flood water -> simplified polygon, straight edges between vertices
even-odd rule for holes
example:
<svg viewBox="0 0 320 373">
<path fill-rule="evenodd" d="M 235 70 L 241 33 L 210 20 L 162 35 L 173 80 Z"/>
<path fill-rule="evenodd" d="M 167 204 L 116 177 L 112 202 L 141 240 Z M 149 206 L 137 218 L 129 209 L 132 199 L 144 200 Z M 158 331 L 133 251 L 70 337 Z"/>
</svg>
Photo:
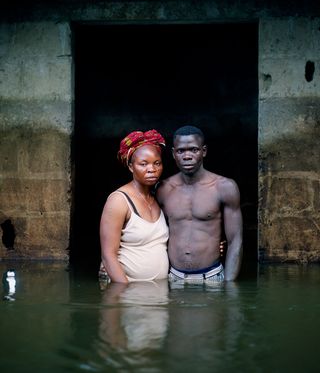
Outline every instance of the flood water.
<svg viewBox="0 0 320 373">
<path fill-rule="evenodd" d="M 68 269 L 65 263 L 12 263 L 0 262 L 1 274 L 14 268 L 16 281 L 9 290 L 5 276 L 2 282 L 2 298 L 0 308 L 0 372 L 204 372 L 319 372 L 320 298 L 319 294 L 320 266 L 276 265 L 256 265 L 249 275 L 240 276 L 238 283 L 218 287 L 206 288 L 196 285 L 179 288 L 171 288 L 166 281 L 155 283 L 137 283 L 124 287 L 115 285 L 105 288 L 100 285 L 95 276 Z"/>
</svg>

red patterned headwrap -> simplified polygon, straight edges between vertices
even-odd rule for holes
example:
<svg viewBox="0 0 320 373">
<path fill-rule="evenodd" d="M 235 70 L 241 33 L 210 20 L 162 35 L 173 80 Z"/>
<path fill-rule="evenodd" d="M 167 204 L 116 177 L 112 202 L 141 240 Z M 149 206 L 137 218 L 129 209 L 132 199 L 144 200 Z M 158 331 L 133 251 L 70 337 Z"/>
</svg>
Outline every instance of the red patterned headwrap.
<svg viewBox="0 0 320 373">
<path fill-rule="evenodd" d="M 120 149 L 118 152 L 118 158 L 123 164 L 127 166 L 134 152 L 140 147 L 144 145 L 152 145 L 156 147 L 161 151 L 161 145 L 165 147 L 165 141 L 160 133 L 153 129 L 145 132 L 139 131 L 134 131 L 127 135 L 120 143 Z"/>
</svg>

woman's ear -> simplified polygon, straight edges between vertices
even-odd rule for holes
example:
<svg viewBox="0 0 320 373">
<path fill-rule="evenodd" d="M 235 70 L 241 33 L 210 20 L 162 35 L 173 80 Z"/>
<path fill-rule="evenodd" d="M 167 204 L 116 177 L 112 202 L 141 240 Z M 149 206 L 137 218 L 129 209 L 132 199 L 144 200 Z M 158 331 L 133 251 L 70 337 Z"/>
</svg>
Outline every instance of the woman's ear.
<svg viewBox="0 0 320 373">
<path fill-rule="evenodd" d="M 128 168 L 132 174 L 133 172 L 132 163 L 131 160 L 128 164 Z"/>
</svg>

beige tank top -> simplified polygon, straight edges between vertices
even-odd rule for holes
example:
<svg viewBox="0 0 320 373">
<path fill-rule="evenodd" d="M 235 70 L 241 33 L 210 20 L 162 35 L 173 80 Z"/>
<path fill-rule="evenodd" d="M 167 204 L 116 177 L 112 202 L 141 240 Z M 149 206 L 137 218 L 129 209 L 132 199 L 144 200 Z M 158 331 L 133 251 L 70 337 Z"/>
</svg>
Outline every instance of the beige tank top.
<svg viewBox="0 0 320 373">
<path fill-rule="evenodd" d="M 150 222 L 143 219 L 136 213 L 125 195 L 119 191 L 113 193 L 120 193 L 126 201 L 131 212 L 131 216 L 126 225 L 122 230 L 118 258 L 124 269 L 129 281 L 149 281 L 167 278 L 169 265 L 167 250 L 167 243 L 169 236 L 169 232 L 162 209 L 157 222 Z"/>
</svg>

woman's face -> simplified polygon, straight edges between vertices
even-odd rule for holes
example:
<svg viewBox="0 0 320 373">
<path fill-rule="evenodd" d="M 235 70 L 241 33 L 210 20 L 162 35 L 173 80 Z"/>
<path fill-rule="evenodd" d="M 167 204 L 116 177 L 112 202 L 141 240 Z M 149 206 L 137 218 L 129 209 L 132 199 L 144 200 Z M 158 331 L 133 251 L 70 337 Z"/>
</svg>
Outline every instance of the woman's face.
<svg viewBox="0 0 320 373">
<path fill-rule="evenodd" d="M 149 145 L 144 145 L 137 149 L 134 153 L 129 164 L 129 169 L 132 173 L 135 180 L 141 184 L 151 186 L 155 185 L 158 181 L 162 173 L 163 169 L 161 154 L 159 150 L 155 146 Z"/>
</svg>

